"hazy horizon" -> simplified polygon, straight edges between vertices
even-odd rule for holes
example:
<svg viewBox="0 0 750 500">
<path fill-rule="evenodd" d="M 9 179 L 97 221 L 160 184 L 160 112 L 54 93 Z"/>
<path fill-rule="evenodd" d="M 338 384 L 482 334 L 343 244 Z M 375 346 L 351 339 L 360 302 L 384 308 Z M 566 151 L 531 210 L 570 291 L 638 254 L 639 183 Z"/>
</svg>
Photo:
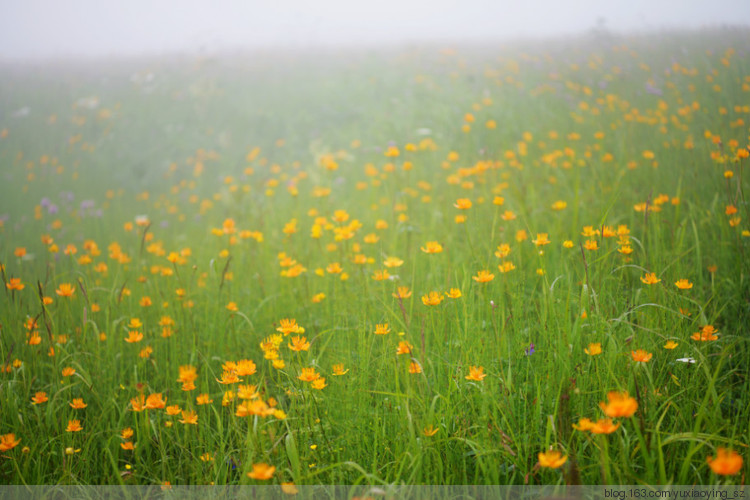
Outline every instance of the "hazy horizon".
<svg viewBox="0 0 750 500">
<path fill-rule="evenodd" d="M 210 53 L 234 49 L 248 49 L 369 46 L 448 41 L 476 42 L 518 38 L 543 38 L 585 33 L 603 19 L 605 28 L 618 32 L 647 31 L 746 24 L 750 17 L 750 2 L 743 0 L 721 0 L 710 2 L 665 0 L 657 1 L 638 0 L 611 3 L 587 0 L 565 3 L 537 0 L 520 3 L 501 1 L 414 0 L 405 2 L 384 0 L 376 5 L 338 0 L 323 0 L 313 3 L 296 0 L 267 4 L 253 1 L 225 0 L 216 2 L 163 0 L 155 2 L 133 0 L 127 3 L 107 3 L 84 0 L 65 2 L 31 0 L 24 2 L 5 2 L 0 27 L 0 58 L 5 60 L 152 55 L 167 53 Z"/>
</svg>

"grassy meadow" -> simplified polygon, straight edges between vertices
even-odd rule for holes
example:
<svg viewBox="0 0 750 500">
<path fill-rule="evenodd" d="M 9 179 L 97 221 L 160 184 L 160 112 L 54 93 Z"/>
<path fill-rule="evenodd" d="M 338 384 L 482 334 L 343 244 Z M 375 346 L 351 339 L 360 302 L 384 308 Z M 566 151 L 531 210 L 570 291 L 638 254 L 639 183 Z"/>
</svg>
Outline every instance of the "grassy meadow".
<svg viewBox="0 0 750 500">
<path fill-rule="evenodd" d="M 746 484 L 750 435 L 750 215 L 749 210 L 750 30 L 736 29 L 622 37 L 601 33 L 560 41 L 371 50 L 273 51 L 220 56 L 3 64 L 0 85 L 0 255 L 0 484 Z"/>
</svg>

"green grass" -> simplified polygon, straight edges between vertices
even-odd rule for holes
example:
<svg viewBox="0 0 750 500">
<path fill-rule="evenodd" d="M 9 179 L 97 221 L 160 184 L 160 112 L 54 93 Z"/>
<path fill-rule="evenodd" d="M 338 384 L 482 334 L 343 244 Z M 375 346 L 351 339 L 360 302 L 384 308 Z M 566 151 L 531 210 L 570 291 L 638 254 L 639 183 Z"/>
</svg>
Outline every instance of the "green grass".
<svg viewBox="0 0 750 500">
<path fill-rule="evenodd" d="M 293 482 L 297 484 L 732 484 L 746 481 L 750 412 L 748 372 L 748 206 L 745 201 L 750 83 L 747 29 L 721 32 L 689 32 L 605 40 L 567 40 L 560 43 L 367 52 L 256 54 L 232 58 L 71 63 L 57 67 L 9 66 L 0 85 L 1 261 L 5 286 L 0 295 L 0 435 L 6 436 L 0 459 L 0 482 L 29 484 L 240 484 Z M 581 419 L 601 420 L 608 391 L 627 391 L 639 407 L 609 435 L 574 429 Z M 238 417 L 237 384 L 221 385 L 224 363 L 252 359 L 258 371 L 239 378 L 257 387 L 253 416 Z M 159 408 L 135 412 L 139 395 L 155 394 L 199 417 L 193 426 Z M 721 446 L 746 458 L 737 475 L 716 475 L 706 462 Z M 538 454 L 552 447 L 569 459 L 558 469 L 540 467 Z M 282 336 L 275 367 L 260 346 L 274 334 Z M 195 390 L 181 390 L 180 366 L 196 367 Z M 276 330 L 285 318 L 294 318 L 305 332 L 284 336 Z M 310 366 L 325 380 L 322 390 L 297 377 Z M 271 480 L 247 476 L 261 462 L 276 467 Z M 690 338 L 708 324 L 718 331 L 717 339 L 703 342 Z M 295 352 L 288 347 L 293 336 L 306 336 L 310 350 Z M 443 302 L 428 307 L 421 298 L 435 290 Z M 635 362 L 632 353 L 640 348 L 653 355 L 648 362 Z M 281 275 L 296 262 L 306 269 L 294 278 Z M 94 110 L 75 103 L 89 95 L 99 98 Z M 444 251 L 430 255 L 420 249 L 432 240 Z M 55 293 L 64 282 L 75 287 L 71 298 Z M 130 79 L 135 72 L 155 74 L 151 83 Z M 473 279 L 483 269 L 495 276 L 485 284 Z M 124 342 L 131 329 L 144 335 L 137 343 Z M 391 255 L 403 260 L 401 267 L 384 267 Z M 483 368 L 483 380 L 467 379 L 475 367 Z M 31 404 L 36 392 L 46 392 L 48 402 Z M 81 420 L 82 431 L 66 431 L 72 419 Z M 650 286 L 641 279 L 653 272 L 661 281 Z M 409 287 L 410 297 L 395 298 L 398 286 Z M 412 352 L 396 355 L 400 342 L 409 342 Z M 471 209 L 456 209 L 458 199 L 471 199 Z M 27 117 L 12 116 L 23 105 L 32 109 Z M 495 256 L 500 244 L 510 245 L 508 256 Z M 10 278 L 20 278 L 25 288 L 13 291 Z M 82 398 L 87 408 L 71 409 L 73 398 Z M 391 333 L 375 335 L 378 324 L 388 324 Z M 199 406 L 197 395 L 206 393 L 213 402 Z M 690 290 L 674 286 L 679 279 L 690 280 Z M 452 287 L 462 292 L 458 299 L 444 296 Z M 585 354 L 598 342 L 601 354 Z M 221 404 L 228 389 L 236 398 Z M 144 326 L 128 328 L 133 317 Z"/>
</svg>

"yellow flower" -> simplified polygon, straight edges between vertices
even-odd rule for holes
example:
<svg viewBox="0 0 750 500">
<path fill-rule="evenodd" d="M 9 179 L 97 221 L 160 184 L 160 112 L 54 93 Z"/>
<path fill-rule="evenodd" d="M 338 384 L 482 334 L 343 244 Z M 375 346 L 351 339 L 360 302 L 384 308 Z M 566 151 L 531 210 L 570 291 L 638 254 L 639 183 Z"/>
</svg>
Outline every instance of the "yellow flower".
<svg viewBox="0 0 750 500">
<path fill-rule="evenodd" d="M 409 369 L 409 373 L 414 374 L 418 374 L 422 373 L 422 368 L 420 364 L 416 362 L 411 362 Z"/>
<path fill-rule="evenodd" d="M 495 275 L 486 270 L 481 270 L 477 272 L 477 276 L 472 277 L 473 280 L 479 283 L 485 283 L 493 280 Z"/>
<path fill-rule="evenodd" d="M 602 353 L 601 343 L 590 343 L 587 348 L 584 349 L 584 351 L 587 355 L 594 356 L 598 355 Z"/>
<path fill-rule="evenodd" d="M 336 364 L 332 366 L 334 376 L 341 376 L 345 374 L 350 370 L 348 369 L 344 369 L 344 365 L 342 364 Z"/>
<path fill-rule="evenodd" d="M 388 324 L 387 323 L 385 324 L 378 324 L 377 323 L 376 328 L 374 333 L 377 335 L 385 335 L 389 333 L 391 331 Z"/>
<path fill-rule="evenodd" d="M 397 288 L 397 293 L 392 293 L 393 297 L 401 299 L 405 299 L 411 297 L 412 293 L 407 286 L 401 286 Z"/>
<path fill-rule="evenodd" d="M 424 247 L 420 247 L 421 251 L 425 253 L 432 254 L 440 253 L 443 251 L 443 247 L 436 241 L 427 241 Z"/>
<path fill-rule="evenodd" d="M 538 454 L 539 466 L 547 468 L 558 468 L 562 466 L 568 459 L 567 455 L 563 457 L 560 451 L 553 450 L 549 450 Z"/>
<path fill-rule="evenodd" d="M 384 266 L 390 268 L 395 267 L 399 267 L 403 265 L 404 261 L 396 257 L 387 257 L 384 262 Z"/>
<path fill-rule="evenodd" d="M 376 270 L 373 275 L 372 278 L 377 281 L 381 281 L 389 279 L 390 275 L 388 271 L 386 270 Z"/>
<path fill-rule="evenodd" d="M 432 306 L 439 305 L 445 298 L 439 293 L 435 291 L 431 291 L 429 294 L 422 296 L 422 301 L 424 305 Z"/>
<path fill-rule="evenodd" d="M 313 367 L 308 368 L 302 368 L 301 374 L 299 375 L 298 379 L 304 382 L 311 382 L 320 378 L 320 376 Z"/>
<path fill-rule="evenodd" d="M 670 350 L 676 348 L 678 345 L 679 344 L 671 340 L 668 340 L 663 347 Z"/>
<path fill-rule="evenodd" d="M 460 289 L 456 288 L 451 288 L 450 291 L 445 293 L 446 296 L 450 298 L 454 298 L 454 299 L 462 297 L 462 294 Z"/>
<path fill-rule="evenodd" d="M 295 319 L 280 319 L 280 326 L 275 329 L 285 335 L 289 335 L 291 333 L 304 333 L 304 328 L 298 325 L 297 324 Z"/>
<path fill-rule="evenodd" d="M 546 245 L 550 243 L 550 241 L 548 238 L 548 233 L 537 233 L 537 238 L 531 241 L 537 246 L 542 246 Z"/>
<path fill-rule="evenodd" d="M 439 428 L 434 428 L 431 424 L 429 427 L 425 427 L 423 430 L 423 434 L 428 437 L 434 436 L 439 430 Z"/>
<path fill-rule="evenodd" d="M 317 390 L 321 390 L 326 387 L 328 386 L 325 382 L 326 378 L 320 377 L 318 378 L 312 382 L 311 386 L 312 388 Z"/>
<path fill-rule="evenodd" d="M 650 285 L 655 284 L 660 282 L 661 280 L 656 277 L 655 273 L 647 273 L 647 274 L 639 279 L 645 284 Z"/>
<path fill-rule="evenodd" d="M 676 282 L 675 281 L 675 286 L 680 289 L 691 289 L 694 285 L 686 279 L 681 279 Z"/>
</svg>

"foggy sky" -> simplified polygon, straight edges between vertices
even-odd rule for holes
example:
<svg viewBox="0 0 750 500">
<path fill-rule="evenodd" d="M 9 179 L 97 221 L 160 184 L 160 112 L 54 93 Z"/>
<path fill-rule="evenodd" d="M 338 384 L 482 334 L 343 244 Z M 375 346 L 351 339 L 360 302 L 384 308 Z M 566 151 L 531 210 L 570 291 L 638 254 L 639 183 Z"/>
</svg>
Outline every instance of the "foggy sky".
<svg viewBox="0 0 750 500">
<path fill-rule="evenodd" d="M 633 31 L 750 23 L 750 0 L 427 0 L 214 0 L 0 0 L 0 59 L 44 58 L 75 55 L 94 56 L 131 55 L 173 52 L 217 51 L 228 48 L 305 47 L 313 45 L 363 45 L 408 43 L 423 41 L 497 40 L 523 36 L 543 37 L 584 32 L 594 26 L 599 17 L 605 18 L 607 27 L 616 31 Z"/>
</svg>

